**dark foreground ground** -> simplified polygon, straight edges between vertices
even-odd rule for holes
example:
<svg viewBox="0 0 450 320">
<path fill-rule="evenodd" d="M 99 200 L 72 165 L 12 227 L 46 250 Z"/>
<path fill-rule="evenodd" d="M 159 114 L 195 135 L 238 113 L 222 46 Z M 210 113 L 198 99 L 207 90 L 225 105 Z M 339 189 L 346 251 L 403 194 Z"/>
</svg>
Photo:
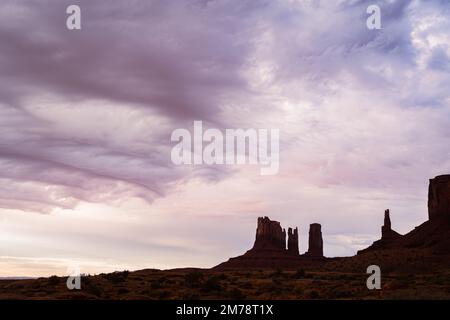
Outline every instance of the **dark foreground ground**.
<svg viewBox="0 0 450 320">
<path fill-rule="evenodd" d="M 382 290 L 368 290 L 366 286 L 366 274 L 353 273 L 288 271 L 282 273 L 278 270 L 252 271 L 241 272 L 237 271 L 216 272 L 194 271 L 170 271 L 145 270 L 131 273 L 123 272 L 106 275 L 83 277 L 81 290 L 70 291 L 65 287 L 65 278 L 44 278 L 35 280 L 5 281 L 0 281 L 0 299 L 450 299 L 449 272 L 432 273 L 416 275 L 412 274 L 390 274 L 382 277 Z"/>
<path fill-rule="evenodd" d="M 57 277 L 43 278 L 32 280 L 0 280 L 0 299 L 450 299 L 450 267 L 442 264 L 442 258 L 417 256 L 417 252 L 411 251 L 406 257 L 396 252 L 373 253 L 351 258 L 329 259 L 316 265 L 307 265 L 289 270 L 272 269 L 228 270 L 184 269 L 162 271 L 150 269 L 132 272 L 120 272 L 82 277 L 82 289 L 69 291 L 66 286 L 66 278 Z M 382 271 L 382 290 L 367 290 L 366 281 L 369 275 L 365 273 L 368 265 L 378 263 Z"/>
</svg>

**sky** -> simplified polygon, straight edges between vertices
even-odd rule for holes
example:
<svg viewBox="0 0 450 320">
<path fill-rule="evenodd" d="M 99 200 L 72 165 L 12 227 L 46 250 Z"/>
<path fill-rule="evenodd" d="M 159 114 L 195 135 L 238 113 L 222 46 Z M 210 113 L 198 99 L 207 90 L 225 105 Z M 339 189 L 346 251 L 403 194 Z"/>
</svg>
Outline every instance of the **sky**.
<svg viewBox="0 0 450 320">
<path fill-rule="evenodd" d="M 393 228 L 403 234 L 427 220 L 428 179 L 450 171 L 450 2 L 442 0 L 417 1 L 307 0 L 249 0 L 111 1 L 1 0 L 0 5 L 0 277 L 65 275 L 72 266 L 78 266 L 84 274 L 149 268 L 210 267 L 247 251 L 254 243 L 257 216 L 268 216 L 286 228 L 299 226 L 301 252 L 306 251 L 309 223 L 322 223 L 325 256 L 350 256 L 379 238 L 385 209 L 390 208 Z M 280 131 L 280 167 L 277 175 L 260 176 L 259 167 L 248 165 L 174 165 L 171 160 L 171 133 L 178 128 L 191 129 L 195 120 L 210 128 L 274 128 Z M 66 8 L 73 3 L 81 7 L 81 30 L 66 29 Z M 366 8 L 374 3 L 381 8 L 381 29 L 368 30 Z"/>
</svg>

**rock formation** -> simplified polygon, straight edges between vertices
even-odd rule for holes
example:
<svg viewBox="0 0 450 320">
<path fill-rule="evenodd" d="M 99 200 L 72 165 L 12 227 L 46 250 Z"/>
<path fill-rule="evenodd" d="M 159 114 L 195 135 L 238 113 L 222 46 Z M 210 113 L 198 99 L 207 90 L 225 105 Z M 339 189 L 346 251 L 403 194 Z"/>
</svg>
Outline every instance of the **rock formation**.
<svg viewBox="0 0 450 320">
<path fill-rule="evenodd" d="M 428 214 L 429 220 L 425 222 L 407 234 L 403 236 L 401 240 L 397 245 L 408 248 L 427 248 L 435 254 L 450 254 L 450 175 L 441 175 L 429 180 L 428 209 Z"/>
<path fill-rule="evenodd" d="M 257 221 L 256 237 L 253 247 L 244 254 L 240 256 L 231 258 L 227 261 L 215 267 L 217 269 L 265 268 L 296 268 L 300 265 L 304 265 L 310 263 L 316 263 L 318 257 L 323 257 L 323 248 L 322 237 L 319 224 L 313 224 L 310 233 L 310 244 L 311 254 L 299 255 L 299 235 L 298 228 L 288 228 L 287 237 L 287 249 L 286 246 L 286 232 L 281 226 L 280 222 L 271 220 L 267 217 L 259 217 Z"/>
<path fill-rule="evenodd" d="M 267 249 L 272 250 L 286 250 L 286 234 L 285 229 L 282 229 L 280 222 L 271 220 L 267 217 L 259 217 L 257 221 L 256 239 L 252 250 L 263 250 Z"/>
<path fill-rule="evenodd" d="M 429 186 L 428 208 L 429 220 L 433 220 L 438 219 L 441 217 L 445 217 L 450 218 L 450 175 L 443 175 L 433 178 L 435 179 L 430 179 Z"/>
<path fill-rule="evenodd" d="M 426 248 L 437 254 L 446 253 L 450 253 L 450 175 L 442 175 L 430 180 L 428 198 L 428 218 L 430 219 L 403 236 L 391 229 L 391 224 L 388 209 L 385 213 L 385 222 L 382 228 L 382 236 L 380 240 L 376 241 L 368 248 L 358 251 L 358 254 L 369 251 L 385 249 L 416 248 Z"/>
<path fill-rule="evenodd" d="M 389 209 L 386 209 L 384 213 L 384 224 L 381 228 L 381 239 L 374 242 L 373 243 L 372 245 L 365 249 L 358 251 L 358 254 L 369 251 L 386 248 L 390 246 L 390 244 L 394 242 L 395 240 L 399 239 L 403 236 L 391 228 L 390 211 Z"/>
<path fill-rule="evenodd" d="M 400 237 L 402 236 L 391 228 L 390 211 L 388 208 L 386 211 L 385 209 L 384 224 L 381 229 L 382 236 L 381 239 L 388 240 L 392 240 Z"/>
<path fill-rule="evenodd" d="M 299 255 L 298 233 L 298 228 L 296 227 L 295 229 L 289 228 L 288 229 L 288 253 L 292 255 Z"/>
<path fill-rule="evenodd" d="M 384 225 L 382 227 L 382 235 L 386 233 L 391 230 L 390 209 L 386 209 L 385 212 L 384 221 Z"/>
<path fill-rule="evenodd" d="M 323 242 L 321 230 L 321 225 L 317 223 L 314 223 L 310 225 L 309 236 L 309 248 L 306 254 L 306 256 L 313 257 L 323 257 Z"/>
<path fill-rule="evenodd" d="M 416 258 L 418 252 L 429 255 L 436 261 L 444 261 L 447 254 L 450 267 L 450 175 L 443 175 L 430 180 L 428 205 L 429 211 L 429 220 L 423 223 L 405 235 L 400 234 L 392 229 L 389 208 L 384 213 L 384 223 L 381 228 L 381 238 L 366 249 L 360 250 L 356 256 L 344 258 L 324 258 L 323 253 L 323 242 L 320 224 L 314 223 L 310 225 L 309 236 L 309 248 L 305 254 L 299 255 L 299 236 L 298 229 L 288 228 L 286 249 L 286 232 L 278 221 L 273 221 L 266 217 L 259 217 L 257 221 L 256 237 L 253 247 L 244 254 L 217 265 L 214 269 L 273 268 L 283 268 L 292 269 L 308 267 L 315 270 L 330 261 L 338 261 L 335 259 L 348 259 L 350 265 L 358 266 L 367 262 L 367 257 L 362 257 L 358 255 L 368 252 L 370 258 L 370 251 L 379 250 L 386 250 L 386 256 L 390 254 L 397 258 L 396 254 L 408 251 Z M 394 267 L 402 265 L 394 260 Z M 420 265 L 424 265 L 422 260 Z"/>
</svg>

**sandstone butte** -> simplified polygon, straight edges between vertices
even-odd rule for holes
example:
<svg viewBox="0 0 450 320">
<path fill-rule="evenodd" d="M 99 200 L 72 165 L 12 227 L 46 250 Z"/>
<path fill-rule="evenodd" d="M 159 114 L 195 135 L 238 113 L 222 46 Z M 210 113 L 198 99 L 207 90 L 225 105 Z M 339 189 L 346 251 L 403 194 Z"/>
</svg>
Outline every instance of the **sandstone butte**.
<svg viewBox="0 0 450 320">
<path fill-rule="evenodd" d="M 396 252 L 404 252 L 410 250 L 417 250 L 414 252 L 425 252 L 429 255 L 445 258 L 444 264 L 450 265 L 449 259 L 450 255 L 450 175 L 440 175 L 429 181 L 428 208 L 428 220 L 403 236 L 392 229 L 389 208 L 384 213 L 384 223 L 381 228 L 381 238 L 365 249 L 358 251 L 357 256 L 342 258 L 326 258 L 323 254 L 323 241 L 320 223 L 312 223 L 309 228 L 308 250 L 304 254 L 299 253 L 299 240 L 298 228 L 288 228 L 288 232 L 281 226 L 280 222 L 271 220 L 267 217 L 258 217 L 256 235 L 253 247 L 242 255 L 237 257 L 231 258 L 212 269 L 272 268 L 294 268 L 306 266 L 319 266 L 338 259 L 351 259 L 355 261 L 364 254 L 383 251 Z"/>
</svg>

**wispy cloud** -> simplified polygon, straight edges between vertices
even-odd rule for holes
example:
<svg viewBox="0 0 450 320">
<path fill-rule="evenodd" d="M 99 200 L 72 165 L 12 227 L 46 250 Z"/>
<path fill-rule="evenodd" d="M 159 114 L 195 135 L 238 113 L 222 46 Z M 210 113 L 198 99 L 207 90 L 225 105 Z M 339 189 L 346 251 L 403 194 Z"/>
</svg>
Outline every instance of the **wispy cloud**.
<svg viewBox="0 0 450 320">
<path fill-rule="evenodd" d="M 153 220 L 143 212 L 161 213 L 158 222 L 175 223 L 181 215 L 187 229 L 194 228 L 196 215 L 215 217 L 237 216 L 252 235 L 255 215 L 269 215 L 305 227 L 314 219 L 323 223 L 325 235 L 342 232 L 342 237 L 350 236 L 347 224 L 370 235 L 378 232 L 379 216 L 385 206 L 394 206 L 393 213 L 400 229 L 405 230 L 425 219 L 426 180 L 449 169 L 450 69 L 450 4 L 445 1 L 376 1 L 382 9 L 382 30 L 368 30 L 365 23 L 367 6 L 374 1 L 181 1 L 173 2 L 136 0 L 128 3 L 105 1 L 77 1 L 82 9 L 83 29 L 73 33 L 65 28 L 65 2 L 48 0 L 40 3 L 6 0 L 0 5 L 0 204 L 5 216 L 12 212 L 57 213 L 69 209 L 78 212 L 86 203 L 125 208 L 151 225 Z M 219 128 L 280 128 L 281 147 L 280 175 L 263 179 L 246 167 L 176 167 L 170 161 L 170 133 L 176 128 L 190 128 L 194 119 Z M 217 236 L 218 246 L 227 241 L 227 231 L 234 227 L 236 220 L 221 219 L 222 233 L 206 231 L 192 245 Z M 233 242 L 233 246 L 246 246 L 241 238 Z M 209 261 L 220 261 L 219 254 L 213 253 Z M 168 237 L 162 245 L 177 243 Z M 328 253 L 340 252 L 337 246 Z"/>
</svg>

